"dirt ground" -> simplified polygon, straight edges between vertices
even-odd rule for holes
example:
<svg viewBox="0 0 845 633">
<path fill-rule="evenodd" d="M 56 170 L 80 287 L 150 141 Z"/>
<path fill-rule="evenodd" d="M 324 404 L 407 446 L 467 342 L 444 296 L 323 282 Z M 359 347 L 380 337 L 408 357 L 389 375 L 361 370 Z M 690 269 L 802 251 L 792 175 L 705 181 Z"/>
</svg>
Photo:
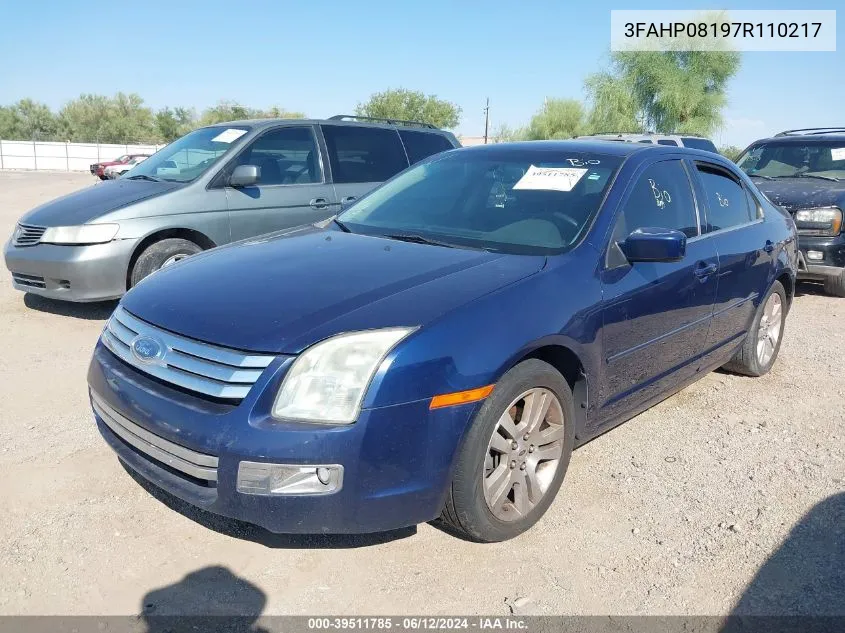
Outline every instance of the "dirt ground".
<svg viewBox="0 0 845 633">
<path fill-rule="evenodd" d="M 135 614 L 145 612 L 304 614 L 508 614 L 511 610 L 547 614 L 670 614 L 787 613 L 845 614 L 845 311 L 845 299 L 830 298 L 811 287 L 801 287 L 786 325 L 784 342 L 774 371 L 759 380 L 717 372 L 575 452 L 560 495 L 540 524 L 514 541 L 493 545 L 471 544 L 455 538 L 431 525 L 369 537 L 289 537 L 197 513 L 133 479 L 98 436 L 88 404 L 85 377 L 91 351 L 114 304 L 74 305 L 49 302 L 14 291 L 5 268 L 0 275 L 0 393 L 0 614 Z M 37 204 L 93 183 L 89 174 L 0 172 L 0 234 L 6 239 L 20 215 Z"/>
</svg>

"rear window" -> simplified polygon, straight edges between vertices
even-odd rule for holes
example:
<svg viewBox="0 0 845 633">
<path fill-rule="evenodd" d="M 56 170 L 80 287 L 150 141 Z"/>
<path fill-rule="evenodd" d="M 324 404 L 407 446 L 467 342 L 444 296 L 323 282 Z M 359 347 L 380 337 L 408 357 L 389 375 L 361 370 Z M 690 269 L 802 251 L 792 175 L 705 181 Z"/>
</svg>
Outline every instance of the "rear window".
<svg viewBox="0 0 845 633">
<path fill-rule="evenodd" d="M 710 140 L 692 137 L 682 137 L 681 139 L 685 147 L 707 151 L 715 153 L 718 153 L 718 150 Z"/>
<path fill-rule="evenodd" d="M 390 129 L 347 126 L 324 125 L 322 128 L 328 150 L 334 183 L 364 183 L 383 182 L 409 166 L 398 132 Z"/>
<path fill-rule="evenodd" d="M 660 145 L 673 146 L 678 146 L 677 142 L 671 139 L 658 139 L 656 143 Z"/>
<path fill-rule="evenodd" d="M 405 148 L 410 163 L 413 164 L 427 157 L 453 148 L 452 144 L 444 135 L 435 133 L 405 130 L 400 130 L 399 133 Z"/>
</svg>

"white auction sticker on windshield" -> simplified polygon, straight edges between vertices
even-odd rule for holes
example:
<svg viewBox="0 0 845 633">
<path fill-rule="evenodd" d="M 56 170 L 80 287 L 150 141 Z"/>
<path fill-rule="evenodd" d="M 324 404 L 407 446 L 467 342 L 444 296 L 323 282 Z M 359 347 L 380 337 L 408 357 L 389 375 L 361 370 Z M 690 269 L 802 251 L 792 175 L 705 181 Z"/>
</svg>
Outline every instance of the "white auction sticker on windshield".
<svg viewBox="0 0 845 633">
<path fill-rule="evenodd" d="M 571 191 L 588 170 L 587 168 L 564 167 L 537 167 L 532 164 L 521 179 L 513 186 L 513 190 L 550 190 L 567 192 Z"/>
<path fill-rule="evenodd" d="M 225 130 L 210 140 L 213 142 L 230 143 L 236 140 L 245 134 L 246 134 L 246 130 L 238 129 L 234 128 L 230 128 Z"/>
<path fill-rule="evenodd" d="M 845 146 L 840 148 L 831 148 L 831 159 L 834 161 L 845 160 Z"/>
</svg>

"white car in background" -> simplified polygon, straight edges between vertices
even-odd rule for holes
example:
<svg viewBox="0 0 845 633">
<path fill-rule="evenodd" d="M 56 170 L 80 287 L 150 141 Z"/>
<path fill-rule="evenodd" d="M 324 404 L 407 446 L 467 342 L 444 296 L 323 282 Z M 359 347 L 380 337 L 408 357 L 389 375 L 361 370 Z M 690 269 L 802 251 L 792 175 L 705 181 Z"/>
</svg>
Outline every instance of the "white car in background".
<svg viewBox="0 0 845 633">
<path fill-rule="evenodd" d="M 107 166 L 104 170 L 104 174 L 107 179 L 115 179 L 121 176 L 139 163 L 149 157 L 145 155 L 140 155 L 134 157 L 125 163 Z"/>
</svg>

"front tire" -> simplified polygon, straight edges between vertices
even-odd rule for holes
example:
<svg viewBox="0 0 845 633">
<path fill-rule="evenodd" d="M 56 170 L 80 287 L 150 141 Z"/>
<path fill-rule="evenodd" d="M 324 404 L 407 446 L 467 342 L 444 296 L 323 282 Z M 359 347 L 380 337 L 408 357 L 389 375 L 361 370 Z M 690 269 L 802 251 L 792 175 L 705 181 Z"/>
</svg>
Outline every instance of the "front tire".
<svg viewBox="0 0 845 633">
<path fill-rule="evenodd" d="M 733 372 L 754 377 L 759 377 L 769 372 L 778 355 L 783 335 L 787 305 L 786 293 L 781 283 L 775 281 L 765 298 L 759 305 L 750 329 L 742 346 L 733 359 L 723 367 Z"/>
<path fill-rule="evenodd" d="M 838 276 L 827 277 L 824 282 L 824 289 L 826 293 L 838 297 L 845 297 L 845 270 L 842 270 Z"/>
<path fill-rule="evenodd" d="M 199 252 L 203 250 L 200 246 L 193 242 L 182 238 L 167 238 L 147 246 L 134 263 L 130 277 L 130 288 L 134 286 L 147 276 L 158 270 Z"/>
<path fill-rule="evenodd" d="M 574 407 L 571 389 L 561 374 L 550 365 L 537 359 L 529 359 L 515 366 L 504 375 L 475 417 L 463 443 L 441 520 L 454 531 L 471 540 L 483 542 L 503 541 L 514 537 L 533 526 L 550 506 L 562 483 L 570 460 L 574 441 Z"/>
</svg>

